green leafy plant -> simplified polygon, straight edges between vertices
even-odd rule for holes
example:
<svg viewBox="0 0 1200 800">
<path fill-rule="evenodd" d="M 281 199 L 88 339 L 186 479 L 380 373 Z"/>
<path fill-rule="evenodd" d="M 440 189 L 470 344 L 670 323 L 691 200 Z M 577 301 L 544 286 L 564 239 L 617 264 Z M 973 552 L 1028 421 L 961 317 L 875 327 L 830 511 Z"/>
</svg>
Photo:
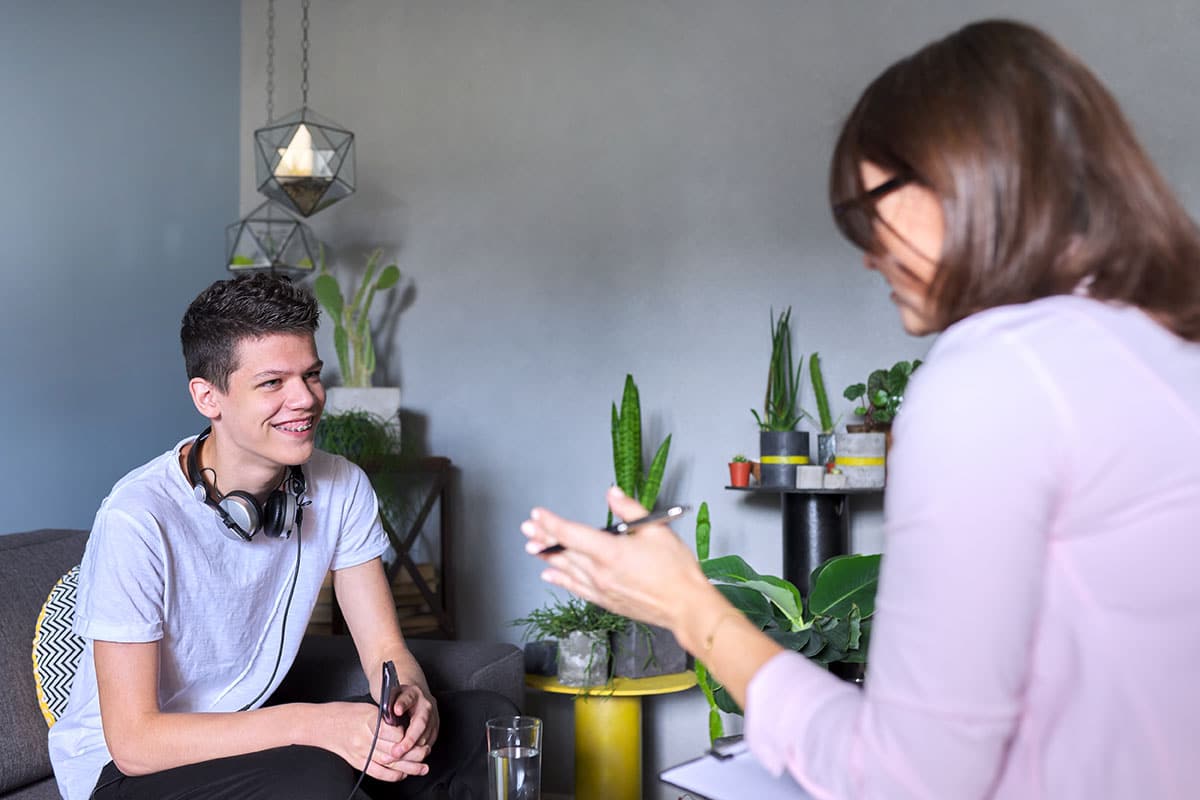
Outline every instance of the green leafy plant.
<svg viewBox="0 0 1200 800">
<path fill-rule="evenodd" d="M 883 429 L 890 425 L 901 408 L 904 393 L 911 376 L 921 364 L 921 359 L 911 361 L 899 361 L 889 369 L 877 369 L 870 374 L 866 383 L 858 383 L 848 386 L 843 392 L 845 399 L 857 403 L 853 413 L 863 418 L 868 431 Z"/>
<path fill-rule="evenodd" d="M 613 402 L 611 414 L 612 449 L 616 484 L 628 496 L 637 500 L 648 510 L 653 510 L 661 486 L 670 447 L 671 435 L 667 436 L 658 447 L 647 471 L 644 466 L 642 447 L 640 396 L 632 375 L 626 374 L 620 408 Z M 612 525 L 611 510 L 606 524 Z"/>
<path fill-rule="evenodd" d="M 809 372 L 818 411 L 818 418 L 822 434 L 829 434 L 833 433 L 835 425 L 832 415 L 820 363 L 819 354 L 814 352 L 809 359 Z"/>
<path fill-rule="evenodd" d="M 369 313 L 377 292 L 393 288 L 399 282 L 400 274 L 397 264 L 389 264 L 376 274 L 382 254 L 382 249 L 376 249 L 368 256 L 365 273 L 361 282 L 351 293 L 351 303 L 346 301 L 336 280 L 328 271 L 323 247 L 320 252 L 320 273 L 314 281 L 314 293 L 334 324 L 334 342 L 344 387 L 369 387 L 376 364 L 376 357 L 371 335 Z"/>
<path fill-rule="evenodd" d="M 742 454 L 737 454 L 732 457 L 731 463 L 744 463 L 749 460 Z"/>
<path fill-rule="evenodd" d="M 761 431 L 793 431 L 805 413 L 797 407 L 800 388 L 800 377 L 803 367 L 803 356 L 800 360 L 800 366 L 794 369 L 791 340 L 790 323 L 790 307 L 776 320 L 772 310 L 771 317 L 772 349 L 762 416 L 755 409 L 751 410 Z"/>
<path fill-rule="evenodd" d="M 367 459 L 396 454 L 402 450 L 401 440 L 395 426 L 377 415 L 361 410 L 350 410 L 339 413 L 327 413 L 322 415 L 315 434 L 315 446 L 325 451 L 339 454 L 357 463 Z"/>
<path fill-rule="evenodd" d="M 411 496 L 413 489 L 411 477 L 403 478 L 390 472 L 380 477 L 374 467 L 384 457 L 399 455 L 406 450 L 396 426 L 379 416 L 362 410 L 349 410 L 341 413 L 326 413 L 322 415 L 316 429 L 314 441 L 316 447 L 327 452 L 338 454 L 361 466 L 367 467 L 383 518 L 394 527 L 412 518 L 415 505 Z"/>
<path fill-rule="evenodd" d="M 807 603 L 795 585 L 781 578 L 757 573 L 738 555 L 709 558 L 711 526 L 705 504 L 697 518 L 696 549 L 703 571 L 727 600 L 761 630 L 780 645 L 825 666 L 838 662 L 864 664 L 868 655 L 870 627 L 881 559 L 880 555 L 850 555 L 831 558 L 814 570 L 811 581 L 812 588 Z M 743 713 L 722 685 L 715 681 L 701 662 L 696 661 L 697 680 L 709 704 L 709 734 L 712 741 L 723 735 L 723 724 L 718 711 L 738 714 Z"/>
</svg>

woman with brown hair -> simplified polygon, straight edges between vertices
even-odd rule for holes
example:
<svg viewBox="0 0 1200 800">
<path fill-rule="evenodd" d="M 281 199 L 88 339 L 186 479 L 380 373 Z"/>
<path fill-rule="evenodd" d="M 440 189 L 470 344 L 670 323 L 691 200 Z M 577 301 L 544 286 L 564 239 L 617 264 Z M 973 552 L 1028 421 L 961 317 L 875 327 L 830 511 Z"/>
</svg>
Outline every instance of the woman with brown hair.
<svg viewBox="0 0 1200 800">
<path fill-rule="evenodd" d="M 523 526 L 531 553 L 560 542 L 567 550 L 546 557 L 545 579 L 620 613 L 669 627 L 746 708 L 747 741 L 768 770 L 790 773 L 818 798 L 1185 798 L 1200 788 L 1200 686 L 1189 680 L 1171 680 L 1163 665 L 1200 663 L 1200 458 L 1200 234 L 1146 156 L 1112 97 L 1086 67 L 1043 33 L 1020 23 L 989 21 L 968 26 L 890 67 L 866 89 L 846 122 L 834 152 L 829 185 L 836 223 L 889 283 L 906 331 L 941 334 L 909 390 L 896 426 L 885 506 L 885 552 L 864 691 L 775 645 L 708 584 L 687 547 L 662 525 L 617 538 L 536 508 Z M 639 516 L 642 508 L 613 489 L 609 505 L 623 519 Z"/>
</svg>

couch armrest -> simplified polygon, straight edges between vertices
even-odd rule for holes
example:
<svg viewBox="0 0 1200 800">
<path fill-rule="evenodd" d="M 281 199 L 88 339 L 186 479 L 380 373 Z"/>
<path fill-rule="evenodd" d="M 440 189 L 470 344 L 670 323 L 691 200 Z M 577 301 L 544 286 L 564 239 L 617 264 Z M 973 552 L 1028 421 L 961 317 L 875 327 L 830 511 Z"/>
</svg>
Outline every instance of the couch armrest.
<svg viewBox="0 0 1200 800">
<path fill-rule="evenodd" d="M 492 691 L 503 695 L 519 707 L 523 706 L 524 666 L 522 651 L 512 644 L 458 641 L 410 639 L 407 644 L 423 670 L 433 692 L 475 689 Z M 368 694 L 368 687 L 352 639 L 348 636 L 308 635 L 303 642 L 294 664 L 270 702 L 276 704 L 287 702 L 321 702 Z"/>
</svg>

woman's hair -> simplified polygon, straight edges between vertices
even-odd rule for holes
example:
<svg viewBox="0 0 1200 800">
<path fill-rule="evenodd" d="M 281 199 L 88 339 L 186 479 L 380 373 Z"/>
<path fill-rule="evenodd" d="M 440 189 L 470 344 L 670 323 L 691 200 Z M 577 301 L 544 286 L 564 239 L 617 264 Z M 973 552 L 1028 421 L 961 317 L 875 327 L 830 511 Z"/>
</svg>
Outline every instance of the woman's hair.
<svg viewBox="0 0 1200 800">
<path fill-rule="evenodd" d="M 865 161 L 930 188 L 940 199 L 945 225 L 944 245 L 930 290 L 938 330 L 981 309 L 1086 289 L 1091 297 L 1139 306 L 1186 340 L 1200 341 L 1200 233 L 1144 152 L 1113 97 L 1081 62 L 1036 28 L 1009 21 L 984 21 L 966 27 L 892 65 L 866 89 L 843 127 L 831 163 L 830 197 L 840 229 L 855 245 L 869 252 L 882 252 L 873 232 L 874 208 L 864 197 L 860 166 Z"/>
<path fill-rule="evenodd" d="M 264 272 L 241 275 L 235 278 L 215 282 L 197 296 L 186 311 L 181 324 L 181 342 L 188 378 L 203 377 L 223 392 L 228 392 L 230 375 L 238 368 L 238 347 L 243 340 L 260 338 L 274 334 L 312 335 L 318 327 L 319 311 L 314 296 L 305 288 L 293 284 L 287 277 Z"/>
</svg>

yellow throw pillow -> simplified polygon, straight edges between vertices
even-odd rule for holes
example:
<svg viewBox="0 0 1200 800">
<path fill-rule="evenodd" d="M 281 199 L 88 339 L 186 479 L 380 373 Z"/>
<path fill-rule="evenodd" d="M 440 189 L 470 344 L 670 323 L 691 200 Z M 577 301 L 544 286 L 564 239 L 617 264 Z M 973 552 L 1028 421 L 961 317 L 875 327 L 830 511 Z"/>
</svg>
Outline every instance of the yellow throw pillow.
<svg viewBox="0 0 1200 800">
<path fill-rule="evenodd" d="M 84 650 L 84 639 L 73 632 L 72 625 L 74 616 L 79 567 L 75 566 L 58 581 L 49 594 L 39 613 L 35 627 L 32 650 L 33 670 L 39 705 L 48 726 L 52 726 L 66 709 L 71 688 L 79 660 Z"/>
</svg>

